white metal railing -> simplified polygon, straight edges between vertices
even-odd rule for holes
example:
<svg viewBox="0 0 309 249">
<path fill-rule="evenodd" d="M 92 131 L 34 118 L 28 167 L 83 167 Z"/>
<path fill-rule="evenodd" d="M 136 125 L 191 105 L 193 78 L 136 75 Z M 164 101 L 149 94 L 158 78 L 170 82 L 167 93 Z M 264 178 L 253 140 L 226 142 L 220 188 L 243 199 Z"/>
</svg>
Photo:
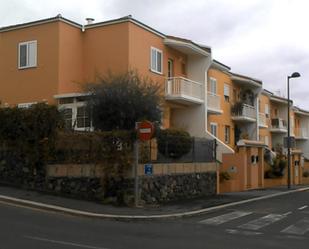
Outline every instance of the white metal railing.
<svg viewBox="0 0 309 249">
<path fill-rule="evenodd" d="M 301 138 L 308 138 L 308 129 L 304 128 L 295 128 L 295 136 Z"/>
<path fill-rule="evenodd" d="M 179 96 L 184 97 L 195 98 L 201 101 L 203 101 L 203 94 L 202 96 L 203 90 L 203 86 L 201 83 L 190 80 L 183 77 L 171 77 L 173 78 L 168 78 L 166 81 L 166 85 L 165 90 L 166 96 L 173 96 L 177 97 Z"/>
<path fill-rule="evenodd" d="M 243 116 L 251 118 L 256 119 L 256 108 L 252 106 L 245 104 L 243 104 Z"/>
<path fill-rule="evenodd" d="M 259 126 L 265 126 L 266 128 L 267 124 L 266 117 L 265 113 L 259 113 Z"/>
<path fill-rule="evenodd" d="M 207 97 L 207 104 L 208 108 L 217 110 L 221 110 L 220 97 L 220 96 L 215 94 L 211 92 L 208 92 Z"/>
<path fill-rule="evenodd" d="M 280 118 L 276 118 L 272 119 L 272 128 L 275 129 L 287 130 L 286 121 L 284 119 Z"/>
<path fill-rule="evenodd" d="M 240 117 L 256 119 L 256 108 L 253 106 L 246 104 L 242 103 L 238 103 L 236 107 L 234 106 L 235 109 L 232 111 L 232 115 L 235 117 Z"/>
</svg>

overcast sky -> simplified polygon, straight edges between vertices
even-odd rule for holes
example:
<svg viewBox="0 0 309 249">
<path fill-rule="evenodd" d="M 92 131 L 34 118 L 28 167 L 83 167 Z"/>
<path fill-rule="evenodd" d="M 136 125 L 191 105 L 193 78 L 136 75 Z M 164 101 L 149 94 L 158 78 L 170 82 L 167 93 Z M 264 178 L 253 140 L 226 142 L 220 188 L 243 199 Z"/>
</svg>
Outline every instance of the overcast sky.
<svg viewBox="0 0 309 249">
<path fill-rule="evenodd" d="M 309 1 L 305 0 L 168 0 L 48 0 L 0 0 L 0 27 L 55 16 L 60 13 L 67 18 L 83 24 L 86 17 L 93 17 L 97 22 L 121 17 L 130 14 L 135 18 L 156 29 L 166 34 L 183 37 L 212 47 L 214 58 L 231 67 L 234 72 L 244 74 L 262 80 L 265 88 L 274 92 L 281 91 L 281 95 L 286 96 L 286 76 L 295 71 L 301 72 L 301 78 L 291 80 L 291 95 L 295 104 L 300 107 L 309 109 Z"/>
</svg>

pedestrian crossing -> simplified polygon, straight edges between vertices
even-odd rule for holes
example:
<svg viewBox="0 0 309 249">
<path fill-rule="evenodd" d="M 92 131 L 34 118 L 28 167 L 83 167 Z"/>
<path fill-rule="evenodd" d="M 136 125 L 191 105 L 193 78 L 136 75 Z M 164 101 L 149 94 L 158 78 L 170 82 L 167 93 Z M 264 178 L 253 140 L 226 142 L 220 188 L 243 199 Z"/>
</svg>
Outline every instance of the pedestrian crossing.
<svg viewBox="0 0 309 249">
<path fill-rule="evenodd" d="M 223 214 L 198 221 L 199 224 L 211 226 L 226 226 L 225 232 L 232 234 L 255 235 L 263 234 L 263 229 L 269 228 L 273 231 L 277 229 L 279 233 L 287 235 L 292 235 L 303 236 L 307 233 L 309 236 L 309 217 L 307 216 L 298 219 L 293 218 L 287 219 L 292 212 L 281 214 L 272 213 L 268 214 L 262 214 L 246 211 L 237 210 L 229 212 Z M 281 222 L 279 221 L 284 221 L 278 226 L 274 226 L 274 224 Z"/>
</svg>

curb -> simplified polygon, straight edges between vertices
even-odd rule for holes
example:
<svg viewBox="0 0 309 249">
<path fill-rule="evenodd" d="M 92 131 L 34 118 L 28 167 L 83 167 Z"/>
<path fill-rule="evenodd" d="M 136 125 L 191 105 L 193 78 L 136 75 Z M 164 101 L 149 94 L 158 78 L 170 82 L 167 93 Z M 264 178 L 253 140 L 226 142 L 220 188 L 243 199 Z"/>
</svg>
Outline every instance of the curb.
<svg viewBox="0 0 309 249">
<path fill-rule="evenodd" d="M 3 195 L 0 195 L 0 202 L 12 204 L 23 207 L 42 210 L 62 213 L 77 216 L 92 218 L 110 219 L 123 220 L 149 220 L 156 219 L 179 218 L 188 217 L 196 215 L 200 215 L 209 212 L 228 207 L 236 206 L 242 204 L 271 198 L 275 197 L 303 191 L 309 190 L 309 187 L 305 187 L 294 190 L 262 196 L 240 201 L 229 203 L 207 208 L 191 211 L 179 213 L 166 214 L 160 215 L 119 215 L 109 214 L 95 213 L 62 207 L 60 206 L 52 205 L 21 199 L 11 197 Z"/>
</svg>

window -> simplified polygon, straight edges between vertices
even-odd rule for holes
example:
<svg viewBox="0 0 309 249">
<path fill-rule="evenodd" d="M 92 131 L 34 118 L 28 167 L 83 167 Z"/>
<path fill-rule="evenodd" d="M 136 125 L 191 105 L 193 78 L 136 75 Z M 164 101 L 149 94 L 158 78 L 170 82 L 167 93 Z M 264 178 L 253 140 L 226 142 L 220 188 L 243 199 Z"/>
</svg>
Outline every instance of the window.
<svg viewBox="0 0 309 249">
<path fill-rule="evenodd" d="M 217 123 L 210 123 L 210 130 L 211 134 L 217 137 Z"/>
<path fill-rule="evenodd" d="M 233 100 L 235 104 L 237 101 L 237 95 L 235 87 L 233 90 Z"/>
<path fill-rule="evenodd" d="M 229 102 L 230 94 L 230 88 L 228 84 L 224 84 L 224 98 L 226 102 Z"/>
<path fill-rule="evenodd" d="M 215 78 L 210 78 L 210 91 L 209 89 L 210 93 L 216 94 L 217 92 L 217 82 Z"/>
<path fill-rule="evenodd" d="M 267 104 L 265 104 L 265 110 L 264 111 L 267 118 L 269 118 L 269 105 Z"/>
<path fill-rule="evenodd" d="M 31 107 L 33 105 L 38 103 L 36 102 L 30 102 L 28 103 L 21 103 L 16 106 L 19 108 L 26 109 Z"/>
<path fill-rule="evenodd" d="M 19 43 L 18 54 L 19 54 L 18 59 L 18 68 L 21 69 L 25 68 L 36 67 L 37 65 L 37 41 L 28 41 L 30 42 L 25 42 Z"/>
<path fill-rule="evenodd" d="M 77 128 L 83 128 L 90 127 L 90 123 L 89 114 L 86 107 L 84 106 L 80 106 L 82 107 L 77 107 L 76 125 Z"/>
<path fill-rule="evenodd" d="M 226 124 L 225 129 L 225 143 L 229 144 L 230 142 L 230 126 L 227 126 Z"/>
<path fill-rule="evenodd" d="M 174 64 L 172 59 L 168 59 L 168 78 L 170 78 L 174 76 L 174 65 L 173 67 Z"/>
<path fill-rule="evenodd" d="M 151 47 L 151 71 L 162 74 L 162 70 L 163 58 L 162 51 L 158 49 Z"/>
<path fill-rule="evenodd" d="M 265 135 L 264 140 L 265 145 L 269 146 L 269 139 L 267 135 L 266 137 Z"/>
<path fill-rule="evenodd" d="M 73 112 L 71 108 L 67 108 L 63 110 L 64 124 L 66 129 L 72 129 L 72 118 Z"/>
<path fill-rule="evenodd" d="M 181 64 L 181 71 L 183 75 L 186 75 L 187 70 L 186 69 L 186 65 L 183 61 Z"/>
</svg>

